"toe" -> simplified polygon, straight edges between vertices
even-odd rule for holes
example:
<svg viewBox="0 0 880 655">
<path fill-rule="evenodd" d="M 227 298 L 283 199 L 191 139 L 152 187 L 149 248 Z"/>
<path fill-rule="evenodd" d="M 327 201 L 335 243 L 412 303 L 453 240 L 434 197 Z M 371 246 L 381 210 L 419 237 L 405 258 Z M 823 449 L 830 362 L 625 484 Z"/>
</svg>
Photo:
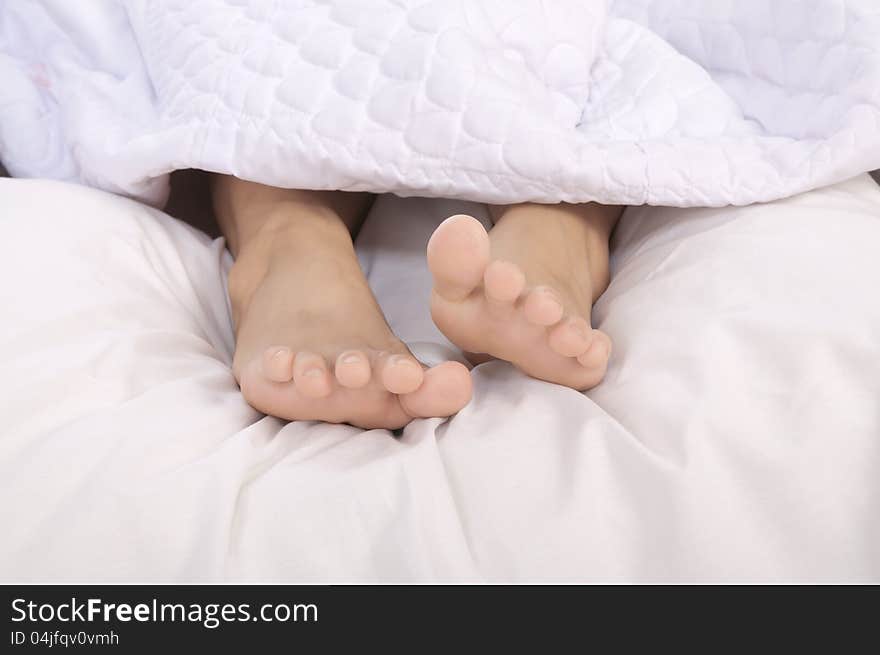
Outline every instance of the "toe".
<svg viewBox="0 0 880 655">
<path fill-rule="evenodd" d="M 467 405 L 472 396 L 472 378 L 467 368 L 458 362 L 447 361 L 424 372 L 424 381 L 417 391 L 399 397 L 401 405 L 410 416 L 426 418 L 431 417 L 445 417 L 454 414 Z"/>
<path fill-rule="evenodd" d="M 445 220 L 432 234 L 427 247 L 427 259 L 429 267 L 434 278 L 435 292 L 449 300 L 461 300 L 472 292 L 481 282 L 490 257 L 490 244 L 488 234 L 479 221 L 467 215 L 455 215 Z"/>
<path fill-rule="evenodd" d="M 577 361 L 583 366 L 587 368 L 600 368 L 604 371 L 610 356 L 611 348 L 611 342 L 609 337 L 603 332 L 599 330 L 592 330 L 592 341 L 588 349 L 577 357 Z"/>
<path fill-rule="evenodd" d="M 420 387 L 424 378 L 424 372 L 422 366 L 412 357 L 408 355 L 390 355 L 382 367 L 381 377 L 383 386 L 392 393 L 397 394 L 411 393 Z"/>
<path fill-rule="evenodd" d="M 512 304 L 518 299 L 525 286 L 525 277 L 521 269 L 513 263 L 497 260 L 489 264 L 485 270 L 483 278 L 485 293 L 489 301 L 494 304 Z"/>
<path fill-rule="evenodd" d="M 266 378 L 274 382 L 288 382 L 292 379 L 294 355 L 290 348 L 284 347 L 273 347 L 265 350 L 263 354 L 262 363 L 262 371 Z"/>
<path fill-rule="evenodd" d="M 361 388 L 369 383 L 371 376 L 371 370 L 368 357 L 362 352 L 357 350 L 351 350 L 341 353 L 338 357 L 335 364 L 335 376 L 340 385 L 346 388 L 353 389 Z"/>
<path fill-rule="evenodd" d="M 551 328 L 548 335 L 548 343 L 554 352 L 565 357 L 576 357 L 586 352 L 590 346 L 592 338 L 592 331 L 587 321 L 580 317 L 569 317 Z"/>
<path fill-rule="evenodd" d="M 549 326 L 558 323 L 562 318 L 564 311 L 563 306 L 556 293 L 550 287 L 540 286 L 531 290 L 526 297 L 523 307 L 523 311 L 527 320 L 536 325 Z"/>
<path fill-rule="evenodd" d="M 293 379 L 297 389 L 303 396 L 314 399 L 323 398 L 331 394 L 332 388 L 331 380 L 324 358 L 315 353 L 304 351 L 297 354 L 294 361 L 293 370 Z"/>
</svg>

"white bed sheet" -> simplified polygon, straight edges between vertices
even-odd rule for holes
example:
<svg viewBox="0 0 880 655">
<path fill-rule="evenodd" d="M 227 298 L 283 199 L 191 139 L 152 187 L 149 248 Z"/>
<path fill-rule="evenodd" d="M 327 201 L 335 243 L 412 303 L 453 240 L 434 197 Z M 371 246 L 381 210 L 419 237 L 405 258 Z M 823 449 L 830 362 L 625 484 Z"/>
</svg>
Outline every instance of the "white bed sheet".
<svg viewBox="0 0 880 655">
<path fill-rule="evenodd" d="M 289 423 L 257 414 L 242 400 L 229 369 L 233 343 L 223 281 L 229 259 L 220 243 L 134 201 L 59 182 L 0 180 L 0 308 L 0 581 L 268 581 L 303 582 L 454 581 L 880 581 L 880 191 L 867 176 L 770 205 L 719 209 L 628 209 L 616 234 L 613 283 L 596 308 L 596 319 L 616 343 L 606 382 L 586 395 L 525 377 L 501 362 L 475 368 L 475 400 L 452 420 L 416 420 L 401 434 L 311 423 Z M 377 202 L 359 241 L 360 254 L 393 327 L 429 360 L 448 347 L 429 322 L 423 248 L 432 226 L 451 212 L 479 210 L 464 203 L 383 197 Z"/>
</svg>

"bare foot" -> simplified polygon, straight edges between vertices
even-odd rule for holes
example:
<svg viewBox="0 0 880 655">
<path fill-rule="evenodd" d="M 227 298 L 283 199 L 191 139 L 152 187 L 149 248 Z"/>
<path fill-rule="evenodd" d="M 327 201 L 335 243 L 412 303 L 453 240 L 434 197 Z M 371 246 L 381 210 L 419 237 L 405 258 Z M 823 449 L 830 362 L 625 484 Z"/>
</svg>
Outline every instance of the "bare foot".
<svg viewBox="0 0 880 655">
<path fill-rule="evenodd" d="M 607 335 L 590 327 L 591 306 L 608 284 L 608 238 L 621 209 L 592 205 L 521 205 L 493 210 L 497 222 L 489 234 L 478 221 L 466 215 L 451 216 L 438 227 L 428 243 L 428 263 L 435 281 L 431 302 L 432 317 L 440 330 L 476 363 L 493 357 L 508 361 L 532 377 L 582 390 L 596 386 L 604 376 L 612 345 Z"/>
<path fill-rule="evenodd" d="M 230 294 L 237 331 L 233 370 L 247 401 L 259 411 L 290 420 L 317 420 L 350 424 L 364 428 L 400 428 L 416 417 L 445 417 L 458 412 L 470 399 L 472 391 L 470 372 L 460 363 L 446 362 L 427 370 L 389 329 L 358 264 L 349 234 L 341 222 L 316 223 L 308 221 L 283 222 L 283 226 L 268 222 L 239 254 L 230 276 Z"/>
</svg>

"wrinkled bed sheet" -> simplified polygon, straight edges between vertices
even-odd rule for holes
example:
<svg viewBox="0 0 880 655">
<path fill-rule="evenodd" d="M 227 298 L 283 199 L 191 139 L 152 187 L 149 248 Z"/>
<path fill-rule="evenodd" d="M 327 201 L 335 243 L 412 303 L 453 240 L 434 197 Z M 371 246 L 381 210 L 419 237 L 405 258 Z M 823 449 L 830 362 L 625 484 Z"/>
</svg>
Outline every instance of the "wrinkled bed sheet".
<svg viewBox="0 0 880 655">
<path fill-rule="evenodd" d="M 221 244 L 151 208 L 97 191 L 57 182 L 0 180 L 0 281 L 0 527 L 0 580 L 18 581 L 880 581 L 880 257 L 880 191 L 867 176 L 770 205 L 720 209 L 629 209 L 616 233 L 613 283 L 597 305 L 595 319 L 616 343 L 606 382 L 587 394 L 526 378 L 504 362 L 476 367 L 473 403 L 451 420 L 416 420 L 400 434 L 313 423 L 287 423 L 258 414 L 245 404 L 229 370 L 233 341 L 223 279 L 230 261 Z M 481 210 L 464 202 L 380 197 L 359 239 L 359 253 L 394 328 L 428 359 L 448 347 L 428 320 L 424 244 L 433 226 L 452 212 Z"/>
</svg>

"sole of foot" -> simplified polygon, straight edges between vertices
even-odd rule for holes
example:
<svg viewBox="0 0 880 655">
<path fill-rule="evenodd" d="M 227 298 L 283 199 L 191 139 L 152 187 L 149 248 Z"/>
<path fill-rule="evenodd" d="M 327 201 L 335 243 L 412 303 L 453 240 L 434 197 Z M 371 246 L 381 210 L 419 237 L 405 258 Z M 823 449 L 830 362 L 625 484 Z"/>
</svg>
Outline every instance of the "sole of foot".
<svg viewBox="0 0 880 655">
<path fill-rule="evenodd" d="M 534 268 L 519 262 L 493 258 L 491 238 L 480 222 L 470 216 L 458 215 L 446 219 L 432 235 L 427 248 L 428 262 L 434 281 L 431 303 L 432 316 L 437 327 L 476 363 L 492 358 L 508 361 L 530 376 L 579 390 L 589 389 L 601 381 L 605 373 L 611 350 L 611 341 L 605 333 L 590 327 L 589 312 L 577 309 L 569 291 L 555 283 L 561 276 L 535 275 Z M 586 262 L 560 262 L 559 267 L 587 267 Z"/>
</svg>

